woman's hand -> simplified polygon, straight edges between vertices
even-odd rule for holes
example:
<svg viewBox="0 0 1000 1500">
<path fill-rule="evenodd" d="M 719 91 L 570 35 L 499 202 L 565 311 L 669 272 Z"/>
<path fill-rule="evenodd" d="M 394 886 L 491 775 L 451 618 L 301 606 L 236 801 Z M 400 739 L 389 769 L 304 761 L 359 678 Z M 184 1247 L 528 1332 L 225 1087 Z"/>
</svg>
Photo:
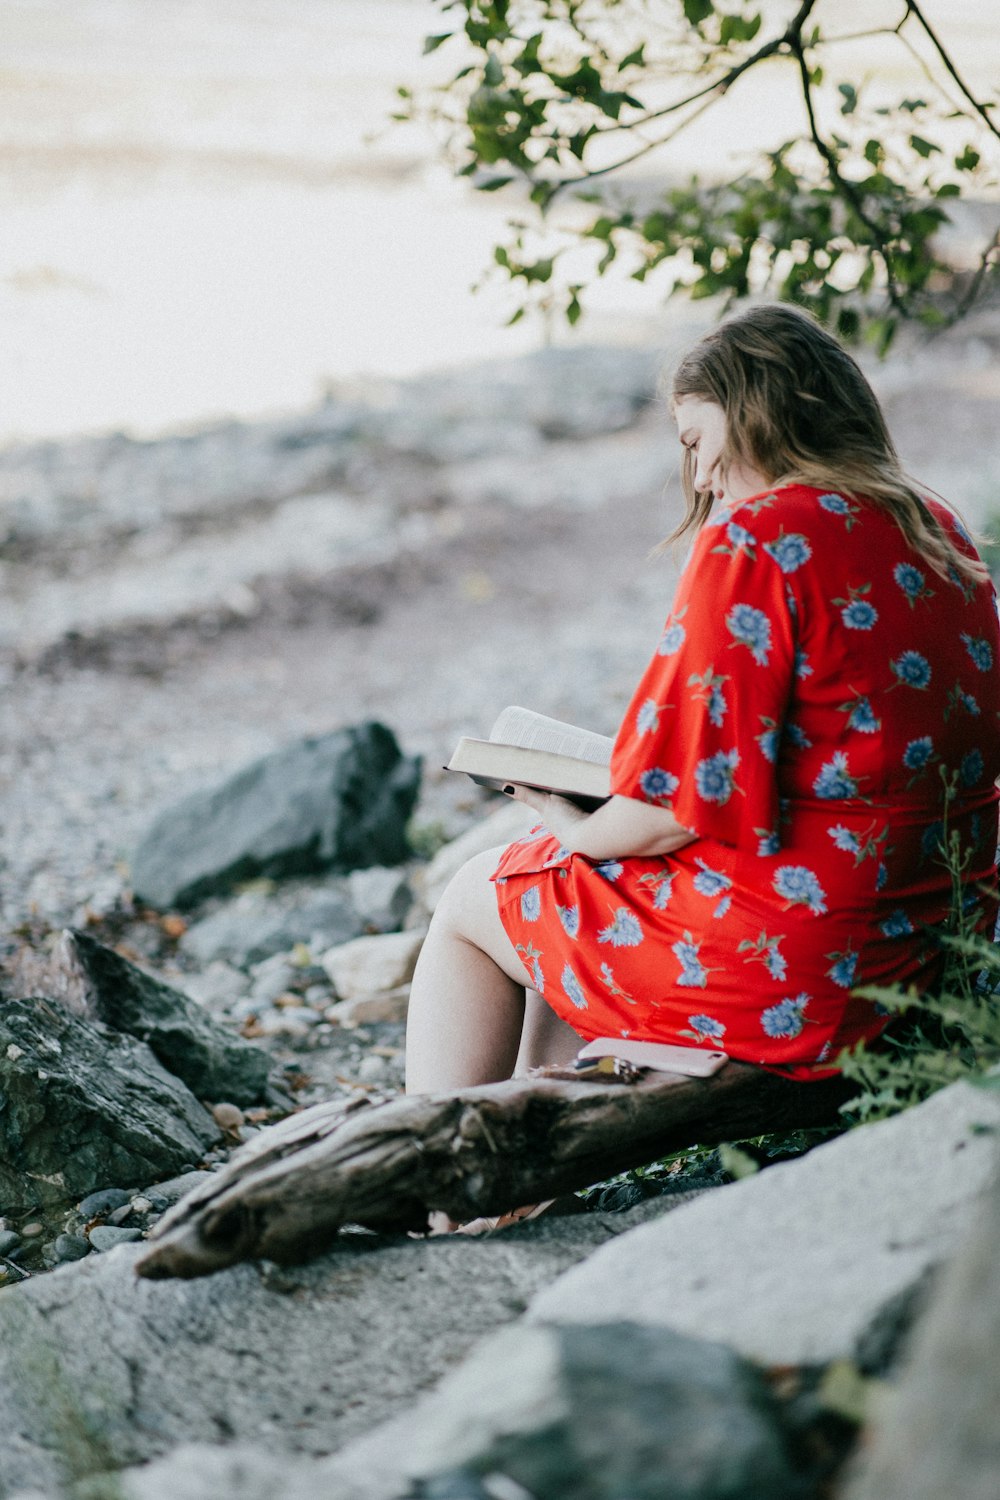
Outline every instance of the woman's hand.
<svg viewBox="0 0 1000 1500">
<path fill-rule="evenodd" d="M 514 785 L 509 795 L 535 809 L 546 827 L 569 851 L 597 861 L 632 856 L 653 856 L 673 852 L 695 839 L 697 835 L 677 822 L 670 812 L 627 797 L 615 796 L 590 814 L 567 798 L 522 785 Z"/>
</svg>

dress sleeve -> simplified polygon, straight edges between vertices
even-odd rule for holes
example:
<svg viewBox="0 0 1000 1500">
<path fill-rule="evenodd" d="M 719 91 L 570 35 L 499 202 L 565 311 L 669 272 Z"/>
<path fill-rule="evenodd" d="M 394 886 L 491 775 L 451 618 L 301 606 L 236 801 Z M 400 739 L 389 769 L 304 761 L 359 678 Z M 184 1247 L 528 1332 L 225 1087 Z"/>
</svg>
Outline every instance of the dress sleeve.
<svg viewBox="0 0 1000 1500">
<path fill-rule="evenodd" d="M 780 552 L 781 566 L 748 528 L 733 520 L 703 527 L 679 582 L 675 602 L 660 641 L 623 720 L 612 756 L 612 792 L 671 810 L 681 824 L 698 835 L 765 855 L 779 848 L 779 806 L 777 762 L 796 669 L 794 604 L 786 585 L 788 551 Z"/>
</svg>

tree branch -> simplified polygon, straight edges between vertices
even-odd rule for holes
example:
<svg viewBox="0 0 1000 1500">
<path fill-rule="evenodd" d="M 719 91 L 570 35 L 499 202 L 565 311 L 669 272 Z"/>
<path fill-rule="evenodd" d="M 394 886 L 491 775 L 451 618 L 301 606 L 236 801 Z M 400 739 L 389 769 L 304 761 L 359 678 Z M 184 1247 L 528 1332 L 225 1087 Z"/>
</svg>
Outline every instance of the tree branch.
<svg viewBox="0 0 1000 1500">
<path fill-rule="evenodd" d="M 990 118 L 987 107 L 975 98 L 959 73 L 953 61 L 924 15 L 916 0 L 906 0 L 908 14 L 913 16 L 921 27 L 939 56 L 944 67 L 955 83 L 963 96 L 991 133 L 1000 141 L 1000 129 Z"/>
</svg>

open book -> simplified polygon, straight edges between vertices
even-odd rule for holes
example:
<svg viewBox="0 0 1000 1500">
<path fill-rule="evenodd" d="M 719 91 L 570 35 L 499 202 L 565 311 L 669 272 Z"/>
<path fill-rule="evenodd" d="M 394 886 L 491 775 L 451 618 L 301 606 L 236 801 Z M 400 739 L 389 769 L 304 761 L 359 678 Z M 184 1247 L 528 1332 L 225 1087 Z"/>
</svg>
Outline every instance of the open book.
<svg viewBox="0 0 1000 1500">
<path fill-rule="evenodd" d="M 566 795 L 584 806 L 596 806 L 610 797 L 610 762 L 613 740 L 606 736 L 578 728 L 515 705 L 503 709 L 486 740 L 462 737 L 446 769 L 464 772 L 479 784 L 499 789 L 509 783 L 518 783 Z"/>
</svg>

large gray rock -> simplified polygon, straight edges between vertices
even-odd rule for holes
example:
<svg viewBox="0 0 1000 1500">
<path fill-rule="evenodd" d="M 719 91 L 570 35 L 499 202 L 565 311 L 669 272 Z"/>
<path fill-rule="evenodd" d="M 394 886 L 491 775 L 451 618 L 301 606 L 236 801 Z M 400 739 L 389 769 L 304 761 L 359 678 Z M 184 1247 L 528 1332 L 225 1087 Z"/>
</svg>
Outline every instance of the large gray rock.
<svg viewBox="0 0 1000 1500">
<path fill-rule="evenodd" d="M 314 946 L 317 952 L 360 935 L 366 925 L 350 900 L 336 890 L 295 891 L 294 895 L 280 890 L 268 893 L 249 889 L 188 928 L 181 940 L 181 949 L 202 965 L 223 958 L 245 969 L 278 953 L 289 952 L 298 942 Z"/>
<path fill-rule="evenodd" d="M 424 1424 L 408 1460 L 410 1474 L 420 1481 L 446 1476 L 504 1474 L 537 1500 L 759 1500 L 782 1500 L 802 1493 L 790 1466 L 778 1420 L 759 1373 L 724 1346 L 634 1324 L 598 1324 L 557 1328 L 510 1327 L 481 1346 L 423 1408 Z"/>
<path fill-rule="evenodd" d="M 874 1439 L 863 1450 L 859 1471 L 847 1492 L 847 1500 L 995 1500 L 1000 1488 L 1000 1178 L 994 1182 L 973 1227 L 943 1277 L 927 1315 L 917 1331 L 899 1386 L 877 1409 Z"/>
<path fill-rule="evenodd" d="M 145 1044 L 37 998 L 0 1003 L 0 1208 L 11 1216 L 74 1199 L 108 1186 L 142 1186 L 198 1160 L 220 1135 L 214 1121 L 181 1081 L 165 1070 Z"/>
<path fill-rule="evenodd" d="M 530 1224 L 488 1243 L 459 1236 L 422 1242 L 347 1235 L 335 1250 L 306 1267 L 284 1270 L 247 1264 L 198 1281 L 152 1282 L 135 1277 L 132 1266 L 140 1247 L 124 1246 L 0 1292 L 0 1497 L 20 1487 L 54 1491 L 64 1481 L 143 1462 L 183 1443 L 254 1443 L 276 1454 L 324 1455 L 407 1405 L 462 1357 L 482 1334 L 517 1316 L 533 1293 L 628 1220 L 595 1215 Z M 246 1489 L 215 1492 L 215 1500 L 245 1500 Z M 354 1500 L 353 1489 L 337 1493 L 324 1488 L 321 1495 Z"/>
<path fill-rule="evenodd" d="M 269 1097 L 270 1058 L 262 1049 L 233 1034 L 181 992 L 148 974 L 82 931 L 69 931 L 65 937 L 89 984 L 89 1004 L 103 1023 L 147 1043 L 165 1068 L 180 1078 L 199 1099 L 250 1105 Z"/>
<path fill-rule="evenodd" d="M 208 895 L 259 875 L 279 877 L 399 863 L 408 856 L 405 828 L 419 789 L 419 758 L 403 756 L 391 730 L 374 721 L 297 742 L 253 762 L 215 788 L 194 793 L 160 814 L 141 840 L 132 860 L 132 881 L 137 896 L 157 907 L 187 906 Z"/>
<path fill-rule="evenodd" d="M 724 1187 L 606 1247 L 540 1295 L 529 1316 L 543 1322 L 589 1321 L 598 1307 L 603 1320 L 631 1318 L 731 1344 L 740 1353 L 763 1364 L 812 1365 L 857 1356 L 888 1313 L 894 1315 L 933 1268 L 955 1251 L 994 1167 L 994 1133 L 1000 1125 L 1000 1095 L 957 1083 L 900 1116 L 852 1131 L 796 1160 Z"/>
</svg>

